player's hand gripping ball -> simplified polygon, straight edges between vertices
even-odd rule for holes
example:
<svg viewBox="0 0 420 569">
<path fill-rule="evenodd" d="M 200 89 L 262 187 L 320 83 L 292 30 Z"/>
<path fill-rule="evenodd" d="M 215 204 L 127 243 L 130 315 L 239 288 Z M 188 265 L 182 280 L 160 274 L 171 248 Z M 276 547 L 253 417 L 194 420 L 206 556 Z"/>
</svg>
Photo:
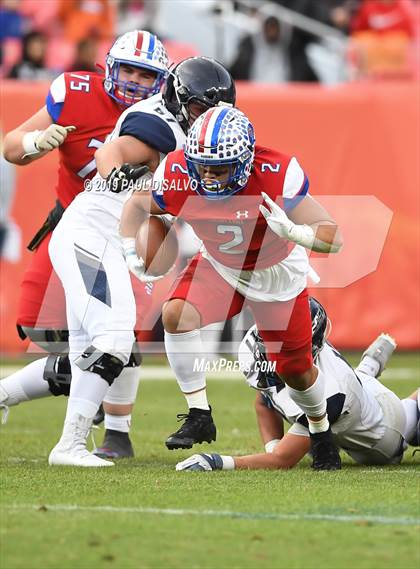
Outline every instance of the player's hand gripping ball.
<svg viewBox="0 0 420 569">
<path fill-rule="evenodd" d="M 143 260 L 147 276 L 162 276 L 171 270 L 176 261 L 178 253 L 178 243 L 175 230 L 167 219 L 161 216 L 152 216 L 144 221 L 137 232 L 135 245 L 137 256 Z"/>
</svg>

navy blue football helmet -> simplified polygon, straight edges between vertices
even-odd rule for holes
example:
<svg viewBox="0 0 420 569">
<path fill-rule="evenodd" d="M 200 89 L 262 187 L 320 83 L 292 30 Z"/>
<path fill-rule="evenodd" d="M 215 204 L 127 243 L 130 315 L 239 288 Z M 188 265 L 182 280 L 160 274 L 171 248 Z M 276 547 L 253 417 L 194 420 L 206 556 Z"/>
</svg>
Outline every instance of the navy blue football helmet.
<svg viewBox="0 0 420 569">
<path fill-rule="evenodd" d="M 309 301 L 312 323 L 312 357 L 315 359 L 323 347 L 326 340 L 326 335 L 328 319 L 325 309 L 314 297 L 309 297 Z"/>
</svg>

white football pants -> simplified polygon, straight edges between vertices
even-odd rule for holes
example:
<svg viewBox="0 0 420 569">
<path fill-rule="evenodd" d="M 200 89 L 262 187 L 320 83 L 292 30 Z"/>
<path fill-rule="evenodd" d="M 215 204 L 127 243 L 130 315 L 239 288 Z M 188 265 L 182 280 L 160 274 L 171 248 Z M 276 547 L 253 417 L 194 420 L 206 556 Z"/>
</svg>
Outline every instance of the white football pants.
<svg viewBox="0 0 420 569">
<path fill-rule="evenodd" d="M 49 247 L 50 256 L 53 266 L 63 285 L 66 298 L 66 306 L 69 335 L 70 356 L 71 362 L 91 345 L 105 353 L 112 354 L 127 363 L 133 346 L 136 315 L 135 301 L 128 270 L 122 252 L 115 237 L 117 227 L 110 227 L 110 239 L 106 239 L 106 227 L 102 233 L 89 222 L 90 212 L 85 211 L 81 212 L 76 208 L 69 206 L 53 233 Z"/>
</svg>

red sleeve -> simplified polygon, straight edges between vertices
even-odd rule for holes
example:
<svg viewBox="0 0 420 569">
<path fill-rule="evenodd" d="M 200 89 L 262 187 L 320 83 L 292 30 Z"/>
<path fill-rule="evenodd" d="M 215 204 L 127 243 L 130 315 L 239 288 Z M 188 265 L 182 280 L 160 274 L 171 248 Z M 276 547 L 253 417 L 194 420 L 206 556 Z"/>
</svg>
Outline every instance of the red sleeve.
<svg viewBox="0 0 420 569">
<path fill-rule="evenodd" d="M 183 152 L 181 149 L 168 154 L 166 158 L 160 164 L 154 175 L 152 183 L 152 194 L 155 202 L 162 210 L 173 215 L 177 216 L 182 208 L 188 194 L 189 182 Z"/>
</svg>

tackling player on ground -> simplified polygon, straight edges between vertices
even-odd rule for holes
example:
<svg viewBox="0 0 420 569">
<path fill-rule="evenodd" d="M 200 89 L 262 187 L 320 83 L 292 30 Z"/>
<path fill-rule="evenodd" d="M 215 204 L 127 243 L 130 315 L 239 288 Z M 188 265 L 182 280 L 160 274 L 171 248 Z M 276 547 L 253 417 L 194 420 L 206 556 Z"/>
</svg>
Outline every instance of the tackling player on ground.
<svg viewBox="0 0 420 569">
<path fill-rule="evenodd" d="M 160 215 L 170 213 L 190 223 L 198 237 L 203 241 L 203 252 L 195 257 L 179 278 L 163 310 L 166 349 L 169 361 L 189 405 L 189 411 L 183 426 L 166 441 L 168 448 L 190 448 L 194 443 L 215 440 L 216 432 L 207 399 L 204 372 L 195 370 L 194 362 L 203 352 L 199 329 L 207 325 L 233 317 L 245 306 L 250 307 L 267 348 L 269 360 L 276 362 L 277 370 L 287 385 L 288 394 L 308 418 L 315 469 L 340 469 L 340 458 L 333 441 L 327 414 L 324 382 L 312 360 L 311 345 L 311 321 L 306 288 L 307 275 L 310 270 L 306 250 L 328 253 L 338 251 L 342 245 L 336 222 L 308 193 L 308 180 L 297 159 L 274 150 L 255 145 L 253 126 L 244 114 L 236 109 L 215 109 L 208 111 L 196 121 L 188 135 L 185 150 L 172 153 L 161 163 L 152 181 L 153 192 L 148 195 L 137 193 L 126 204 L 121 230 L 123 237 L 134 237 L 137 226 L 150 214 Z M 179 187 L 184 191 L 170 190 Z"/>
<path fill-rule="evenodd" d="M 20 338 L 28 337 L 51 354 L 32 363 L 0 382 L 0 405 L 11 406 L 21 402 L 51 395 L 69 395 L 71 371 L 68 355 L 68 338 L 64 292 L 52 268 L 48 250 L 52 232 L 66 209 L 96 172 L 94 152 L 103 145 L 105 138 L 112 130 L 121 113 L 128 107 L 159 92 L 167 72 L 167 56 L 158 38 L 149 32 L 133 31 L 125 34 L 116 41 L 107 55 L 105 74 L 81 72 L 62 74 L 52 83 L 44 107 L 24 123 L 8 134 L 5 140 L 5 157 L 14 164 L 25 165 L 41 158 L 58 147 L 59 152 L 59 169 L 56 205 L 28 247 L 35 252 L 23 278 L 17 322 Z M 117 383 L 109 389 L 105 398 L 105 438 L 104 445 L 112 456 L 132 456 L 133 450 L 128 436 L 132 408 L 136 395 L 139 377 L 138 368 L 140 361 L 138 350 L 134 350 Z M 148 296 L 141 283 L 135 280 L 138 305 L 148 303 Z M 158 51 L 162 54 L 161 62 L 150 58 L 149 54 Z M 119 385 L 131 386 L 123 396 L 119 393 Z"/>
<path fill-rule="evenodd" d="M 328 415 L 335 443 L 357 462 L 364 465 L 392 465 L 400 463 L 407 444 L 418 445 L 419 408 L 418 403 L 419 389 L 406 399 L 401 400 L 377 380 L 397 345 L 387 334 L 382 334 L 369 346 L 357 368 L 353 370 L 340 353 L 326 341 L 330 326 L 325 310 L 315 298 L 310 298 L 312 322 L 312 352 L 316 366 L 325 379 Z M 285 469 L 294 467 L 310 450 L 308 424 L 306 418 L 289 396 L 284 383 L 276 373 L 263 371 L 266 360 L 265 346 L 254 325 L 245 336 L 239 349 L 239 360 L 250 387 L 258 390 L 255 405 L 259 429 L 266 453 L 237 457 L 214 454 L 197 454 L 177 464 L 176 470 L 200 471 L 240 469 Z M 292 426 L 284 435 L 284 420 Z"/>
</svg>

